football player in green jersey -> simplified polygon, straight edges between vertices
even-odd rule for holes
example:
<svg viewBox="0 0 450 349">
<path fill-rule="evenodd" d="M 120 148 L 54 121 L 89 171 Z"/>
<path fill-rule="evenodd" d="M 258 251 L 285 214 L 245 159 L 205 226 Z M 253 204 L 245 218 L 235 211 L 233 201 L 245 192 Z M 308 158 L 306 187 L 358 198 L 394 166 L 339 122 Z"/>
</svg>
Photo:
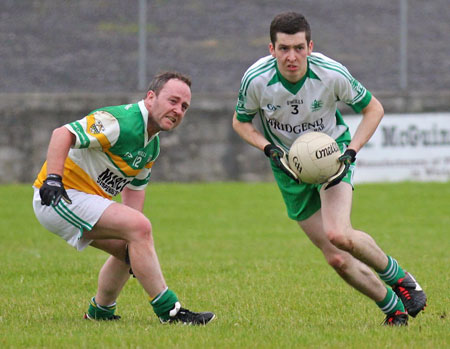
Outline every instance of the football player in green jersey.
<svg viewBox="0 0 450 349">
<path fill-rule="evenodd" d="M 314 52 L 310 27 L 303 14 L 288 12 L 275 16 L 270 27 L 269 56 L 261 58 L 247 70 L 241 82 L 238 101 L 233 119 L 233 129 L 248 143 L 264 152 L 270 161 L 274 176 L 284 199 L 289 217 L 295 220 L 313 243 L 322 251 L 326 260 L 347 283 L 373 300 L 386 315 L 385 325 L 407 325 L 409 315 L 414 317 L 426 306 L 426 295 L 410 273 L 405 272 L 391 256 L 386 255 L 369 235 L 352 227 L 350 219 L 353 192 L 352 175 L 357 152 L 365 145 L 374 133 L 384 114 L 383 108 L 379 101 L 355 79 L 343 65 L 322 54 Z M 293 142 L 302 134 L 314 131 L 324 132 L 334 138 L 344 152 L 340 159 L 343 171 L 328 182 L 320 185 L 300 183 L 296 175 L 287 165 L 286 154 Z M 364 116 L 352 138 L 337 106 L 337 101 L 342 101 Z M 259 117 L 263 128 L 261 133 L 251 122 L 255 116 Z"/>
<path fill-rule="evenodd" d="M 187 324 L 204 325 L 214 319 L 215 315 L 210 312 L 196 313 L 182 307 L 175 293 L 167 287 L 160 267 L 153 240 L 151 223 L 142 213 L 145 197 L 145 189 L 150 178 L 151 167 L 159 154 L 159 131 L 171 131 L 180 124 L 191 102 L 190 78 L 175 72 L 166 72 L 155 77 L 150 84 L 146 97 L 138 103 L 97 109 L 84 118 L 55 129 L 50 140 L 46 161 L 34 184 L 35 191 L 33 205 L 36 216 L 44 227 L 63 238 L 80 251 L 90 245 L 111 254 L 99 273 L 97 294 L 91 299 L 85 318 L 92 320 L 116 320 L 121 318 L 115 314 L 116 300 L 132 272 L 149 296 L 151 306 L 162 323 L 172 323 L 179 322 Z M 112 202 L 112 196 L 122 193 L 122 203 Z"/>
</svg>

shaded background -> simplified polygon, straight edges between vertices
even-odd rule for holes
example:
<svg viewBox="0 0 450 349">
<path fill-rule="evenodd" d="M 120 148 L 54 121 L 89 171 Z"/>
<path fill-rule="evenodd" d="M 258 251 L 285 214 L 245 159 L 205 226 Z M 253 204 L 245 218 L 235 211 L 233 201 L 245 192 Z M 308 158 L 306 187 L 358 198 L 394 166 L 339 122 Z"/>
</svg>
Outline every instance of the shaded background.
<svg viewBox="0 0 450 349">
<path fill-rule="evenodd" d="M 315 49 L 339 61 L 348 67 L 351 73 L 370 90 L 397 91 L 399 87 L 399 0 L 310 0 L 294 1 L 272 0 L 169 0 L 147 0 L 147 67 L 148 79 L 161 70 L 176 69 L 193 77 L 193 93 L 236 93 L 243 73 L 256 59 L 267 54 L 269 24 L 275 14 L 288 10 L 303 12 L 311 24 Z M 80 0 L 76 1 L 46 0 L 1 0 L 0 5 L 0 92 L 134 92 L 138 86 L 138 0 Z M 448 0 L 408 0 L 408 75 L 409 89 L 417 91 L 450 89 L 450 8 Z"/>
</svg>

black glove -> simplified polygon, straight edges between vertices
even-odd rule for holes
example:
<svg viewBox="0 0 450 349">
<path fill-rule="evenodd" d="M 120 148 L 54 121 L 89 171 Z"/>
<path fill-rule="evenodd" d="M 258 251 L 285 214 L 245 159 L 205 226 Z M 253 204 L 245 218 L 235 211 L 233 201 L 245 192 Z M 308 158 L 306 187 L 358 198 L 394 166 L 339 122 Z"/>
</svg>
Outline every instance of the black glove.
<svg viewBox="0 0 450 349">
<path fill-rule="evenodd" d="M 295 180 L 296 182 L 300 182 L 298 177 L 292 170 L 289 166 L 288 162 L 287 162 L 285 153 L 284 152 L 281 148 L 277 146 L 272 144 L 269 144 L 264 147 L 264 151 L 265 155 L 271 159 L 275 164 L 280 169 L 291 178 Z"/>
<path fill-rule="evenodd" d="M 66 203 L 71 204 L 72 202 L 69 197 L 63 185 L 61 176 L 56 174 L 49 174 L 43 184 L 39 191 L 41 199 L 41 204 L 48 206 L 52 204 L 56 207 L 62 198 Z"/>
<path fill-rule="evenodd" d="M 342 164 L 337 174 L 332 177 L 328 180 L 328 183 L 325 189 L 326 190 L 336 185 L 342 181 L 342 180 L 347 174 L 349 170 L 350 166 L 356 159 L 356 151 L 352 149 L 346 149 L 344 153 L 344 154 L 339 157 L 339 160 Z"/>
</svg>

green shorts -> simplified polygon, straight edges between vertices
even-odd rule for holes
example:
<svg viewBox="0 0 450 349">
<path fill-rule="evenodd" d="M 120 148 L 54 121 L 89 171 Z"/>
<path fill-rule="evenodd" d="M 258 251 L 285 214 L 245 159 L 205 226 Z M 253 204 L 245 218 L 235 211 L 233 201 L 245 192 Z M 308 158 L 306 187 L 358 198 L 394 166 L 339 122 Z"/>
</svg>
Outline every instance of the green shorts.
<svg viewBox="0 0 450 349">
<path fill-rule="evenodd" d="M 275 178 L 284 200 L 289 218 L 298 221 L 306 220 L 321 208 L 321 202 L 319 193 L 323 184 L 312 184 L 298 183 L 285 174 L 284 172 L 271 162 L 271 167 Z M 355 167 L 353 163 L 350 167 L 349 171 L 342 181 L 351 184 L 353 187 L 353 175 Z M 346 148 L 347 144 L 339 144 L 341 151 Z"/>
</svg>

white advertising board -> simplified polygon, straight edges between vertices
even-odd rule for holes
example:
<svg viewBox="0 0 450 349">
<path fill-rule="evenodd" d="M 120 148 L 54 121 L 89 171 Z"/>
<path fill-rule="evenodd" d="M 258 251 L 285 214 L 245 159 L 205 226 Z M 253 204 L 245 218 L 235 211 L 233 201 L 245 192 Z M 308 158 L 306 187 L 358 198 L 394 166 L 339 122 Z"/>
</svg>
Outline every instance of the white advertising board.
<svg viewBox="0 0 450 349">
<path fill-rule="evenodd" d="M 368 143 L 357 154 L 357 165 L 354 178 L 355 183 L 376 182 L 419 181 L 450 181 L 450 113 L 424 113 L 422 114 L 389 114 L 384 116 L 377 130 Z M 361 116 L 343 116 L 353 135 L 361 119 Z"/>
</svg>

